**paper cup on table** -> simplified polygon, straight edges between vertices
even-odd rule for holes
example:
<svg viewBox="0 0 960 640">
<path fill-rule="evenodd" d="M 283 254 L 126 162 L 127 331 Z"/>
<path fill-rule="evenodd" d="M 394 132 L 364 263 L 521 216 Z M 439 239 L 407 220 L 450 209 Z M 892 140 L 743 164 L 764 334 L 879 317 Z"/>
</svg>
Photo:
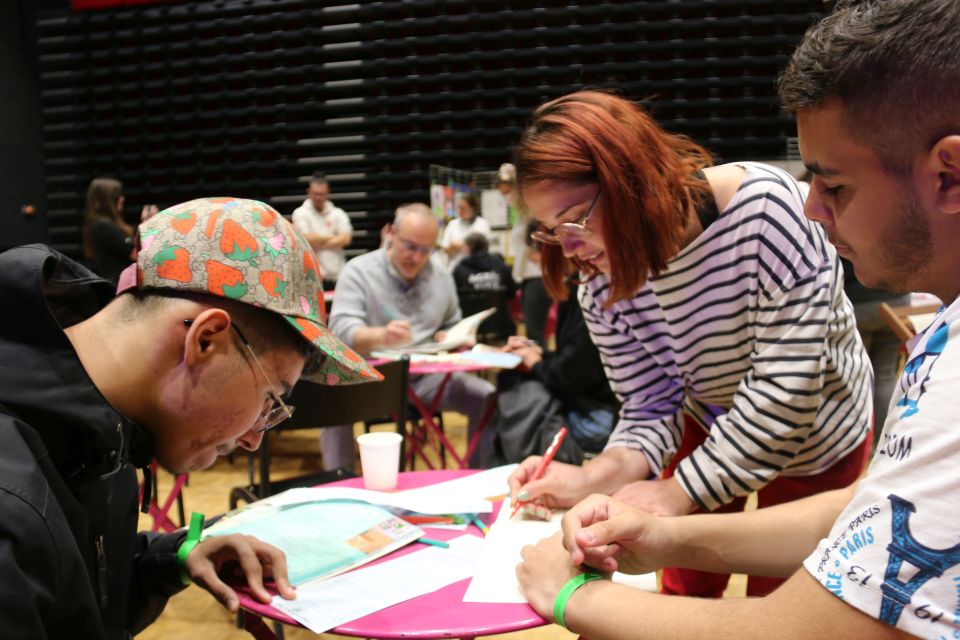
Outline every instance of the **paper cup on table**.
<svg viewBox="0 0 960 640">
<path fill-rule="evenodd" d="M 372 432 L 363 434 L 357 437 L 361 461 L 362 473 L 365 488 L 373 490 L 386 490 L 393 489 L 397 486 L 399 465 L 400 447 L 403 435 L 393 432 Z"/>
</svg>

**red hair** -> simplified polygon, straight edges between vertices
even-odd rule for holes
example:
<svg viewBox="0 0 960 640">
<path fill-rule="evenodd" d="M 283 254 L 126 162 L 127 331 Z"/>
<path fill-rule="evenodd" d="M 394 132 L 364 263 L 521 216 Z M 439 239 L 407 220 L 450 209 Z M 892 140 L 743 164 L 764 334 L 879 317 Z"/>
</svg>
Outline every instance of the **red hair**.
<svg viewBox="0 0 960 640">
<path fill-rule="evenodd" d="M 536 110 L 514 153 L 518 187 L 521 195 L 525 187 L 544 182 L 564 182 L 576 185 L 596 183 L 601 189 L 601 230 L 611 267 L 609 295 L 605 306 L 634 295 L 645 283 L 648 277 L 657 275 L 679 251 L 691 206 L 709 194 L 709 185 L 693 173 L 713 163 L 709 152 L 688 138 L 664 131 L 640 105 L 614 95 L 597 91 L 580 91 L 546 103 Z M 545 287 L 554 299 L 566 299 L 564 255 L 560 246 L 543 245 L 542 266 Z M 592 265 L 575 261 L 580 269 L 591 277 L 598 273 Z"/>
</svg>

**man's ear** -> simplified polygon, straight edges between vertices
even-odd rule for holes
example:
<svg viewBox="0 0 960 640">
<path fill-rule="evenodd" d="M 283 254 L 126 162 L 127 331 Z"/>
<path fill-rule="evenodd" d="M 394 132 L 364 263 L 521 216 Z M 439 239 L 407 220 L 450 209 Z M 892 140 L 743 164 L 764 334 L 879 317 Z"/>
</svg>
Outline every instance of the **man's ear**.
<svg viewBox="0 0 960 640">
<path fill-rule="evenodd" d="M 225 310 L 217 308 L 209 308 L 204 310 L 194 318 L 187 330 L 184 340 L 184 360 L 189 365 L 196 365 L 205 363 L 218 353 L 226 353 L 231 347 L 231 317 Z"/>
<path fill-rule="evenodd" d="M 931 167 L 936 174 L 937 193 L 935 195 L 935 204 L 938 210 L 947 214 L 960 214 L 960 135 L 950 135 L 942 138 L 934 145 L 929 154 L 929 160 Z"/>
</svg>

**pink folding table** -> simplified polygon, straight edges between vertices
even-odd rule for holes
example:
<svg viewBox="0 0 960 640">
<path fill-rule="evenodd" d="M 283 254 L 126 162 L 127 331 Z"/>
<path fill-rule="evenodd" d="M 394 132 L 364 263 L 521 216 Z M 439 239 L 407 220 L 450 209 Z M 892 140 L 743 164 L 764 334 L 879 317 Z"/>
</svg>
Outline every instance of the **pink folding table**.
<svg viewBox="0 0 960 640">
<path fill-rule="evenodd" d="M 528 604 L 463 603 L 462 599 L 470 581 L 466 579 L 429 594 L 421 596 L 366 616 L 332 629 L 330 633 L 367 638 L 388 639 L 411 638 L 427 639 L 442 638 L 468 638 L 516 631 L 547 624 Z M 265 633 L 273 634 L 255 618 L 259 616 L 299 627 L 297 622 L 270 606 L 255 601 L 240 589 L 241 605 L 246 611 L 246 616 L 255 615 L 247 626 L 255 636 L 266 637 Z M 398 490 L 410 489 L 456 478 L 476 472 L 472 470 L 432 470 L 400 473 Z M 460 531 L 430 529 L 429 536 L 434 539 L 445 540 L 462 535 Z M 416 550 L 417 546 L 414 542 L 379 561 L 385 561 Z M 362 486 L 362 478 L 352 478 L 326 486 Z M 492 522 L 501 506 L 498 502 L 493 513 L 483 516 L 488 523 Z M 483 535 L 476 526 L 470 525 L 466 533 L 478 536 Z"/>
<path fill-rule="evenodd" d="M 488 424 L 496 408 L 496 401 L 491 401 L 469 441 L 466 452 L 461 456 L 447 437 L 434 417 L 438 412 L 441 399 L 448 383 L 454 373 L 476 373 L 493 368 L 485 364 L 465 362 L 443 361 L 438 362 L 412 361 L 409 370 L 411 376 L 435 374 L 444 375 L 443 379 L 432 399 L 418 397 L 412 386 L 408 386 L 408 399 L 420 414 L 422 421 L 419 434 L 415 431 L 407 434 L 407 451 L 405 465 L 412 466 L 417 456 L 431 469 L 435 469 L 434 464 L 426 454 L 426 447 L 434 440 L 440 467 L 446 469 L 446 457 L 448 453 L 459 469 L 466 469 L 470 458 L 479 443 L 480 436 Z M 374 366 L 385 361 L 384 359 L 372 359 L 368 361 Z"/>
</svg>

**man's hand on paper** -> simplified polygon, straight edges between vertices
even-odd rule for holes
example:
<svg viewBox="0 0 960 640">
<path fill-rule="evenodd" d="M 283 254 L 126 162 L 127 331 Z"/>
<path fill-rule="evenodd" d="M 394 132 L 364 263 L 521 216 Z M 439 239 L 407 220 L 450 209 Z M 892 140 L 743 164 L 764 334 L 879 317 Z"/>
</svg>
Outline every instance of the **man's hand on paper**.
<svg viewBox="0 0 960 640">
<path fill-rule="evenodd" d="M 586 483 L 586 474 L 582 467 L 554 461 L 548 465 L 542 477 L 538 480 L 530 480 L 542 456 L 530 456 L 520 464 L 507 480 L 513 500 L 517 500 L 541 507 L 570 507 L 589 493 Z"/>
<path fill-rule="evenodd" d="M 594 494 L 571 508 L 564 516 L 562 522 L 563 547 L 568 551 L 572 562 L 576 566 L 585 564 L 605 573 L 619 572 L 630 574 L 644 574 L 660 569 L 670 548 L 672 538 L 667 532 L 670 519 L 660 518 L 604 495 Z"/>
<path fill-rule="evenodd" d="M 387 347 L 400 347 L 409 344 L 412 340 L 412 334 L 410 322 L 403 320 L 391 320 L 384 328 L 383 344 Z"/>
<path fill-rule="evenodd" d="M 289 581 L 285 556 L 282 551 L 251 536 L 235 534 L 211 537 L 201 541 L 187 556 L 186 570 L 192 581 L 208 591 L 232 613 L 239 609 L 239 600 L 236 592 L 221 579 L 221 574 L 227 571 L 242 576 L 253 595 L 260 602 L 269 603 L 273 596 L 263 585 L 264 577 L 272 577 L 276 584 L 277 591 L 284 599 L 291 600 L 296 597 L 296 593 Z"/>
<path fill-rule="evenodd" d="M 554 622 L 553 605 L 559 591 L 570 579 L 582 571 L 572 562 L 570 554 L 561 545 L 561 534 L 557 533 L 549 538 L 545 538 L 535 545 L 526 545 L 521 552 L 522 562 L 517 565 L 516 573 L 520 586 L 530 605 L 547 621 Z"/>
<path fill-rule="evenodd" d="M 693 511 L 696 506 L 693 501 L 680 486 L 675 477 L 666 479 L 644 480 L 630 483 L 625 485 L 613 493 L 613 497 L 637 508 L 656 515 L 665 516 L 685 515 Z"/>
</svg>

